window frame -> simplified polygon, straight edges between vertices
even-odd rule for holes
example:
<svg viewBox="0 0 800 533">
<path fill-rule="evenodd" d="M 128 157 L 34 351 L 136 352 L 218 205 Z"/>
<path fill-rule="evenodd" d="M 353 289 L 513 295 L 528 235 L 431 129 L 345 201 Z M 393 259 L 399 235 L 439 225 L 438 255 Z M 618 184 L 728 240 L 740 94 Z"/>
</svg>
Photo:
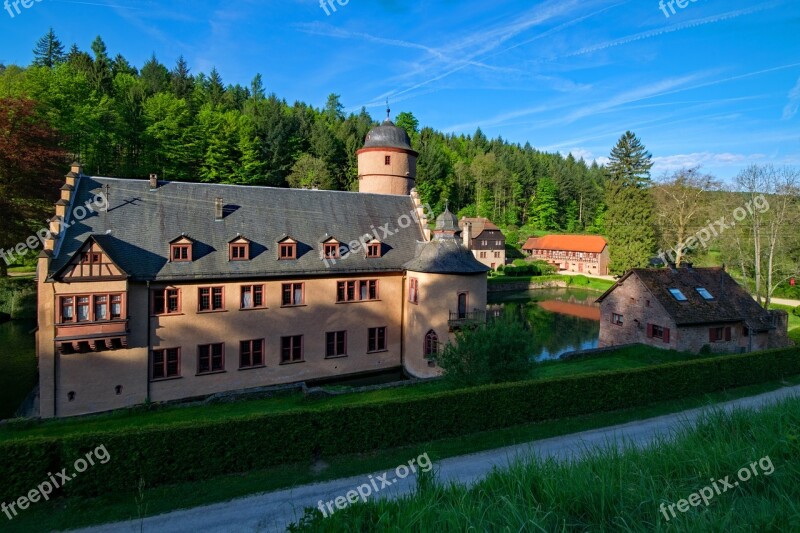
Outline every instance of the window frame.
<svg viewBox="0 0 800 533">
<path fill-rule="evenodd" d="M 278 259 L 281 260 L 297 260 L 297 242 L 279 242 Z"/>
<path fill-rule="evenodd" d="M 182 292 L 181 288 L 170 287 L 166 287 L 162 289 L 152 289 L 152 295 L 151 316 L 159 316 L 182 315 Z M 176 292 L 177 304 L 177 310 L 170 312 L 169 309 L 169 302 L 171 297 L 170 292 Z M 164 307 L 162 312 L 158 312 L 156 308 L 156 301 L 155 294 L 162 293 Z"/>
<path fill-rule="evenodd" d="M 176 379 L 182 377 L 181 368 L 181 347 L 177 347 L 173 348 L 155 348 L 151 350 L 150 377 L 151 381 L 162 381 Z M 161 365 L 163 368 L 164 375 L 160 377 L 155 377 L 156 361 L 156 352 L 161 352 L 163 359 Z M 174 350 L 176 354 L 176 375 L 169 375 L 169 352 Z"/>
<path fill-rule="evenodd" d="M 385 166 L 390 166 L 391 164 L 391 155 L 385 155 L 384 158 L 384 162 Z"/>
<path fill-rule="evenodd" d="M 440 353 L 439 347 L 440 343 L 438 334 L 434 330 L 430 329 L 426 334 L 424 339 L 423 350 L 423 356 L 426 360 L 436 356 Z M 433 342 L 430 340 L 433 339 Z M 433 348 L 433 351 L 430 349 Z"/>
<path fill-rule="evenodd" d="M 379 353 L 388 351 L 388 326 L 379 326 L 381 327 L 368 328 L 368 332 L 367 353 Z M 381 344 L 381 332 L 382 334 L 382 347 Z"/>
<path fill-rule="evenodd" d="M 611 318 L 611 324 L 619 326 L 623 326 L 624 324 L 624 315 L 619 313 L 612 313 Z"/>
<path fill-rule="evenodd" d="M 239 370 L 246 370 L 266 367 L 266 344 L 265 339 L 254 339 L 250 340 L 240 341 L 239 362 Z M 254 354 L 257 352 L 254 349 L 256 343 L 260 343 L 261 362 L 258 364 L 254 364 Z M 249 356 L 249 364 L 244 364 L 244 356 L 246 352 Z M 247 346 L 247 351 L 245 351 L 245 346 Z"/>
<path fill-rule="evenodd" d="M 411 277 L 409 280 L 409 303 L 416 305 L 420 304 L 419 303 L 419 282 L 418 278 Z"/>
<path fill-rule="evenodd" d="M 382 257 L 382 244 L 379 242 L 371 242 L 366 245 L 365 250 L 365 255 L 367 259 L 373 259 Z"/>
<path fill-rule="evenodd" d="M 192 244 L 186 243 L 171 243 L 170 246 L 170 262 L 192 262 Z M 181 251 L 176 259 L 176 252 Z"/>
<path fill-rule="evenodd" d="M 250 248 L 249 243 L 245 242 L 236 242 L 232 243 L 229 243 L 229 261 L 250 261 Z"/>
<path fill-rule="evenodd" d="M 225 343 L 210 343 L 210 344 L 197 345 L 197 361 L 196 376 L 221 373 L 225 372 L 226 361 L 225 360 Z M 201 361 L 203 357 L 202 349 L 208 349 L 208 364 L 209 370 L 205 371 L 201 371 Z M 215 369 L 214 364 L 215 355 L 213 350 L 216 346 L 220 348 L 219 358 L 220 362 L 220 368 Z"/>
<path fill-rule="evenodd" d="M 341 255 L 340 251 L 341 247 L 339 242 L 333 241 L 335 242 L 329 242 L 323 243 L 323 259 L 340 259 Z M 334 252 L 331 254 L 330 252 Z"/>
<path fill-rule="evenodd" d="M 198 288 L 197 313 L 211 313 L 226 311 L 225 300 L 225 286 L 202 286 Z M 202 301 L 203 298 L 202 291 L 208 291 L 208 308 L 203 308 Z M 215 305 L 216 291 L 219 291 L 220 305 L 219 309 Z"/>
<path fill-rule="evenodd" d="M 288 283 L 283 283 L 281 286 L 281 307 L 298 307 L 306 305 L 305 301 L 305 282 L 292 282 Z M 301 288 L 301 302 L 296 304 L 294 301 L 295 289 L 298 284 Z M 290 299 L 291 303 L 285 303 L 286 290 L 288 286 L 290 290 Z"/>
<path fill-rule="evenodd" d="M 336 304 L 380 301 L 380 279 L 360 279 L 358 280 L 337 280 L 336 300 Z M 366 284 L 366 297 L 362 299 L 362 289 Z"/>
<path fill-rule="evenodd" d="M 56 320 L 56 325 L 58 326 L 118 321 L 127 319 L 125 304 L 124 293 L 111 292 L 98 293 L 72 294 L 58 295 L 58 304 Z M 82 298 L 88 299 L 88 309 L 87 320 L 78 320 L 78 301 Z M 97 318 L 96 300 L 101 297 L 106 299 L 106 318 Z M 116 318 L 112 316 L 112 306 L 115 302 L 115 298 L 119 298 L 120 312 L 120 316 Z M 72 303 L 68 306 L 72 311 L 72 317 L 68 320 L 64 319 L 65 300 L 71 300 Z"/>
<path fill-rule="evenodd" d="M 266 298 L 265 284 L 254 284 L 252 285 L 240 285 L 240 297 L 239 302 L 240 306 L 240 310 L 246 310 L 267 309 Z M 252 307 L 244 307 L 244 293 L 246 289 L 250 289 L 253 303 Z M 257 288 L 260 292 L 261 305 L 256 305 L 256 292 Z"/>
<path fill-rule="evenodd" d="M 334 359 L 348 356 L 347 330 L 326 332 L 325 343 L 325 359 Z M 334 354 L 330 352 L 331 345 L 332 345 Z M 340 343 L 342 348 L 341 353 L 339 353 Z M 331 336 L 333 336 L 333 340 L 331 342 Z"/>
<path fill-rule="evenodd" d="M 305 362 L 304 355 L 304 335 L 291 335 L 289 336 L 282 336 L 281 341 L 280 364 L 284 365 L 301 363 Z M 284 357 L 286 349 L 285 343 L 286 341 L 290 342 L 288 348 L 291 356 L 287 359 Z M 294 352 L 297 348 L 298 344 L 300 353 L 299 359 L 294 359 Z M 299 343 L 295 342 L 299 339 Z"/>
</svg>

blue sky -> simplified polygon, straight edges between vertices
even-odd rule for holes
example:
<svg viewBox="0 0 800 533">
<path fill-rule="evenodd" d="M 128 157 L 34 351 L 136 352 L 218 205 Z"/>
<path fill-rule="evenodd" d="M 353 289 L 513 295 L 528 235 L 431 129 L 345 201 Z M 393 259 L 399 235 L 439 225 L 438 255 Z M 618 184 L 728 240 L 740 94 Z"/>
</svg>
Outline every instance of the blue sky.
<svg viewBox="0 0 800 533">
<path fill-rule="evenodd" d="M 457 1 L 344 0 L 322 9 L 318 0 L 222 1 L 40 0 L 13 17 L 0 10 L 0 62 L 28 64 L 34 42 L 52 26 L 67 47 L 74 42 L 86 50 L 96 35 L 102 35 L 112 56 L 119 52 L 139 67 L 153 53 L 170 68 L 182 53 L 195 73 L 217 67 L 226 83 L 248 83 L 257 71 L 263 75 L 267 89 L 290 101 L 301 100 L 321 107 L 329 93 L 338 93 L 349 111 L 366 106 L 376 119 L 382 116 L 385 98 L 390 98 L 393 112 L 412 111 L 423 124 L 448 132 L 473 133 L 478 126 L 490 136 L 601 161 L 625 129 L 636 131 L 655 158 L 655 175 L 687 165 L 702 165 L 706 171 L 728 180 L 749 163 L 800 164 L 800 1 L 784 0 L 762 2 L 734 0 L 685 0 L 660 9 L 659 0 Z"/>
</svg>

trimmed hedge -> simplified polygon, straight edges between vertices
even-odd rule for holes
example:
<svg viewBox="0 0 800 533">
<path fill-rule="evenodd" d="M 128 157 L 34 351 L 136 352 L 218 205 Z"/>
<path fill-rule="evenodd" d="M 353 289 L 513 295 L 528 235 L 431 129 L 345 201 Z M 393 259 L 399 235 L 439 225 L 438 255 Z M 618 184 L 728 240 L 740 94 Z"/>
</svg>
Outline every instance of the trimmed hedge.
<svg viewBox="0 0 800 533">
<path fill-rule="evenodd" d="M 800 373 L 800 348 L 791 349 L 680 362 L 645 368 L 487 386 L 432 394 L 426 397 L 285 413 L 257 415 L 224 421 L 182 424 L 53 438 L 35 438 L 0 443 L 0 480 L 0 501 L 9 501 L 23 495 L 48 478 L 47 473 L 61 470 L 100 445 L 105 445 L 112 458 L 106 465 L 96 464 L 70 482 L 65 489 L 67 495 L 93 496 L 110 491 L 135 491 L 141 478 L 148 487 L 202 479 L 310 460 L 320 457 L 370 451 L 529 423 L 638 406 L 775 380 Z"/>
</svg>

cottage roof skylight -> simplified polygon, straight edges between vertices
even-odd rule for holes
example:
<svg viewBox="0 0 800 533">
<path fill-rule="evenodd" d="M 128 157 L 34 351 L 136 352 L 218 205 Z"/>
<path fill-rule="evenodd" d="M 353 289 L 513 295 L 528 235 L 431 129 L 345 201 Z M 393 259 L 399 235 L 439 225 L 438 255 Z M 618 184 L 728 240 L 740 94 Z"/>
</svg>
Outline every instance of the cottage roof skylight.
<svg viewBox="0 0 800 533">
<path fill-rule="evenodd" d="M 687 301 L 687 297 L 683 294 L 681 290 L 676 288 L 670 288 L 669 291 L 676 300 L 680 302 Z"/>
<path fill-rule="evenodd" d="M 714 300 L 714 296 L 706 289 L 703 287 L 697 287 L 696 290 L 700 296 L 704 298 L 706 300 Z"/>
</svg>

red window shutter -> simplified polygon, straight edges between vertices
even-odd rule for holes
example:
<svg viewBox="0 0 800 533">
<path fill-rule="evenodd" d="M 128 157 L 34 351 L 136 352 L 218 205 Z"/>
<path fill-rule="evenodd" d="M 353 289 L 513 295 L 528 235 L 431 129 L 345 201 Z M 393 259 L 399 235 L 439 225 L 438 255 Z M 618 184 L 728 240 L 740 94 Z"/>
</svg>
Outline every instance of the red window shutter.
<svg viewBox="0 0 800 533">
<path fill-rule="evenodd" d="M 731 339 L 731 329 L 730 327 L 726 327 L 725 330 L 725 341 L 730 341 Z"/>
<path fill-rule="evenodd" d="M 653 325 L 649 323 L 647 325 L 647 336 L 648 338 L 652 338 L 653 336 Z"/>
<path fill-rule="evenodd" d="M 712 342 L 712 343 L 717 341 L 716 334 L 716 329 L 714 328 L 710 328 L 709 331 L 709 341 Z"/>
<path fill-rule="evenodd" d="M 669 343 L 670 341 L 670 329 L 668 328 L 664 328 L 664 335 L 663 337 L 664 343 Z"/>
</svg>

